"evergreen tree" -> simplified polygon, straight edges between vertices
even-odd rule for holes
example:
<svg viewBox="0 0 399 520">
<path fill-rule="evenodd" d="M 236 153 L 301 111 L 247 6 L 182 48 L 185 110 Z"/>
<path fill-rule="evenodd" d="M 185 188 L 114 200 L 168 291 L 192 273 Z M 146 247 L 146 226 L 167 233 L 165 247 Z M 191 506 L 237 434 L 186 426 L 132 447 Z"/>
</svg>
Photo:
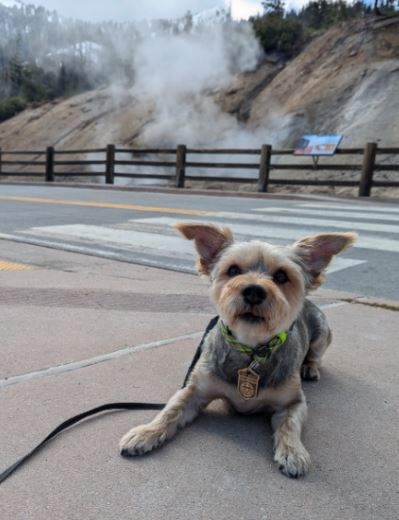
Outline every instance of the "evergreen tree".
<svg viewBox="0 0 399 520">
<path fill-rule="evenodd" d="M 193 27 L 193 17 L 191 12 L 189 11 L 188 10 L 185 16 L 184 15 L 183 26 L 183 31 L 187 33 L 190 33 Z"/>
<path fill-rule="evenodd" d="M 282 0 L 267 0 L 262 2 L 262 5 L 266 14 L 282 18 L 284 17 L 285 5 L 284 1 Z"/>
</svg>

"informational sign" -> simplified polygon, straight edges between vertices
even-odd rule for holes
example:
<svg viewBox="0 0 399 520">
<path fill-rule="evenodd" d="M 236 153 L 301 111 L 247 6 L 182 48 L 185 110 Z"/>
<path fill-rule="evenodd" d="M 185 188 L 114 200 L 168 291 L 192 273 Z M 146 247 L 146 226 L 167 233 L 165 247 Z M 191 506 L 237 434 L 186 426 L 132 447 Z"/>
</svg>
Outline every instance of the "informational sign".
<svg viewBox="0 0 399 520">
<path fill-rule="evenodd" d="M 309 155 L 313 156 L 326 155 L 332 155 L 335 153 L 336 149 L 341 141 L 343 136 L 338 134 L 333 135 L 303 135 L 296 145 L 294 152 L 295 155 Z"/>
</svg>

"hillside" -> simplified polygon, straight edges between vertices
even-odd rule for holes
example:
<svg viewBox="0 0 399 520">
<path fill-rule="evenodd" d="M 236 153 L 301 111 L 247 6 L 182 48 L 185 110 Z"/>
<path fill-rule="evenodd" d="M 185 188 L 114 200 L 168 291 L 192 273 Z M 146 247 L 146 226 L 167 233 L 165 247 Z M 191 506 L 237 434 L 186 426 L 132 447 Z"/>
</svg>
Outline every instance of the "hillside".
<svg viewBox="0 0 399 520">
<path fill-rule="evenodd" d="M 36 149 L 51 145 L 60 148 L 96 148 L 111 143 L 125 145 L 175 146 L 179 141 L 191 146 L 219 146 L 256 147 L 265 142 L 284 147 L 291 147 L 302 133 L 344 133 L 344 146 L 362 146 L 367 141 L 378 141 L 384 146 L 399 146 L 399 17 L 383 18 L 371 17 L 336 26 L 312 40 L 298 56 L 284 66 L 279 60 L 266 56 L 257 68 L 241 66 L 240 73 L 233 75 L 226 73 L 226 80 L 203 80 L 198 71 L 204 64 L 179 72 L 189 59 L 175 65 L 169 63 L 163 64 L 163 55 L 157 56 L 159 72 L 171 75 L 160 90 L 153 70 L 140 76 L 137 88 L 128 88 L 121 85 L 95 90 L 66 99 L 59 99 L 25 111 L 0 125 L 0 145 L 2 149 Z M 200 85 L 186 90 L 180 86 L 186 82 Z M 211 61 L 207 75 L 217 68 Z"/>
<path fill-rule="evenodd" d="M 354 146 L 362 145 L 367 141 L 379 141 L 386 146 L 399 145 L 399 17 L 382 19 L 376 18 L 362 20 L 333 28 L 315 40 L 261 92 L 252 105 L 249 124 L 255 127 L 261 124 L 268 115 L 269 107 L 277 104 L 283 114 L 290 117 L 287 139 L 290 143 L 300 132 L 341 133 L 345 135 L 345 145 Z"/>
</svg>

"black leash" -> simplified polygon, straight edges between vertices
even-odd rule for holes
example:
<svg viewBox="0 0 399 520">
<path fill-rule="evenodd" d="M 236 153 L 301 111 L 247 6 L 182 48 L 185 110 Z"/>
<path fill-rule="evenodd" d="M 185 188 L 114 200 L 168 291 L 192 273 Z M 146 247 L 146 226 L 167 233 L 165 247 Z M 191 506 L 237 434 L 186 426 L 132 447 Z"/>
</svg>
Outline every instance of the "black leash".
<svg viewBox="0 0 399 520">
<path fill-rule="evenodd" d="M 70 418 L 62 423 L 50 433 L 35 447 L 28 453 L 22 457 L 0 474 L 0 484 L 10 476 L 14 471 L 42 448 L 50 439 L 54 438 L 57 434 L 87 417 L 107 410 L 118 409 L 162 409 L 165 405 L 161 403 L 122 402 L 120 403 L 110 403 L 99 406 Z"/>
<path fill-rule="evenodd" d="M 28 453 L 19 459 L 0 474 L 0 484 L 6 480 L 15 470 L 21 466 L 35 454 L 49 441 L 61 432 L 88 417 L 108 410 L 122 409 L 125 410 L 137 410 L 142 409 L 155 410 L 162 409 L 166 403 L 121 402 L 112 403 L 104 404 L 69 418 L 58 426 L 52 431 L 35 447 Z M 182 389 L 186 386 L 188 379 L 198 360 L 201 354 L 204 341 L 208 333 L 217 324 L 218 318 L 216 315 L 209 323 L 198 347 L 183 382 Z"/>
</svg>

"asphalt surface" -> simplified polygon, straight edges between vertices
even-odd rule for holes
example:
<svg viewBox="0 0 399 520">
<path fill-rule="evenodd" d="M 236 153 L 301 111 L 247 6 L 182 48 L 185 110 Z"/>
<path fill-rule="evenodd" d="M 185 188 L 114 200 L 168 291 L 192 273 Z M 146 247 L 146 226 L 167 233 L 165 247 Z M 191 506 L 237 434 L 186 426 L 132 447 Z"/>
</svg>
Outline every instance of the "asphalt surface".
<svg viewBox="0 0 399 520">
<path fill-rule="evenodd" d="M 321 197 L 281 197 L 255 198 L 166 193 L 158 193 L 112 189 L 85 189 L 54 186 L 13 186 L 1 184 L 0 189 L 0 237 L 50 247 L 186 272 L 193 272 L 194 256 L 191 245 L 180 240 L 173 229 L 173 224 L 182 220 L 204 221 L 230 226 L 240 240 L 259 239 L 278 244 L 289 244 L 306 235 L 326 231 L 356 231 L 360 235 L 356 245 L 334 261 L 326 284 L 327 288 L 339 290 L 343 288 L 357 294 L 398 299 L 399 273 L 397 267 L 399 259 L 399 208 L 397 201 L 385 202 L 361 199 L 346 200 Z"/>
<path fill-rule="evenodd" d="M 303 384 L 310 411 L 302 438 L 313 460 L 309 474 L 300 481 L 284 477 L 272 461 L 272 437 L 267 417 L 230 415 L 217 403 L 211 405 L 202 416 L 163 448 L 147 456 L 126 460 L 118 455 L 118 440 L 128 429 L 153 418 L 153 411 L 107 413 L 89 420 L 60 435 L 0 486 L 0 518 L 6 520 L 79 519 L 210 519 L 284 520 L 294 517 L 300 520 L 395 520 L 399 517 L 398 396 L 397 372 L 398 358 L 397 341 L 399 302 L 386 299 L 365 298 L 362 293 L 344 292 L 354 271 L 364 263 L 334 271 L 331 276 L 345 276 L 339 292 L 321 289 L 312 298 L 324 309 L 333 330 L 333 342 L 327 352 L 320 382 Z M 166 401 L 180 385 L 204 328 L 214 313 L 205 281 L 189 273 L 173 271 L 2 239 L 0 243 L 0 397 L 0 470 L 14 462 L 63 420 L 84 410 L 110 401 Z M 7 214 L 12 221 L 23 210 L 19 230 L 36 225 L 37 209 L 46 205 L 38 203 L 16 205 Z M 72 207 L 56 205 L 68 214 L 65 222 L 70 224 Z M 151 204 L 142 194 L 141 204 Z"/>
</svg>

